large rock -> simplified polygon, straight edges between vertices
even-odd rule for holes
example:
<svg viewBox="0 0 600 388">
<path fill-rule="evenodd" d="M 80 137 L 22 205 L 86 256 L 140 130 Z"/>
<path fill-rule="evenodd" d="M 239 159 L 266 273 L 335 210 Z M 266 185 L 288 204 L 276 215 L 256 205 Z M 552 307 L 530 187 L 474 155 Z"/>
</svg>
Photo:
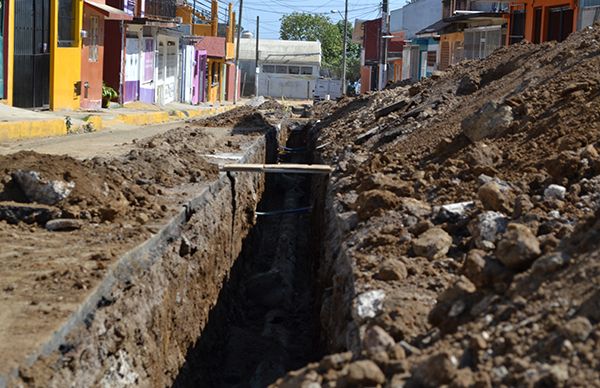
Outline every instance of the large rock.
<svg viewBox="0 0 600 388">
<path fill-rule="evenodd" d="M 25 204 L 13 202 L 0 202 L 0 220 L 4 220 L 10 224 L 18 224 L 19 222 L 23 222 L 29 224 L 37 223 L 44 226 L 48 221 L 61 216 L 61 211 L 58 209 L 47 205 L 31 204 Z"/>
<path fill-rule="evenodd" d="M 527 226 L 520 224 L 513 223 L 508 226 L 507 232 L 499 243 L 495 253 L 498 259 L 508 268 L 515 270 L 522 270 L 527 269 L 534 260 L 541 255 L 541 251 L 539 241 Z"/>
<path fill-rule="evenodd" d="M 484 105 L 480 110 L 464 119 L 461 124 L 461 128 L 465 136 L 473 142 L 477 142 L 486 138 L 499 136 L 513 124 L 513 115 L 512 108 L 506 105 L 501 105 L 493 101 Z"/>
<path fill-rule="evenodd" d="M 75 187 L 74 182 L 66 182 L 57 180 L 53 181 L 44 180 L 38 172 L 34 171 L 24 171 L 20 170 L 13 173 L 13 178 L 19 186 L 27 198 L 33 202 L 49 205 L 53 205 L 67 198 Z"/>
<path fill-rule="evenodd" d="M 476 246 L 481 249 L 495 249 L 495 244 L 500 234 L 505 232 L 508 224 L 508 218 L 502 213 L 492 211 L 488 211 L 482 213 L 475 219 L 469 223 L 468 228 L 474 240 Z"/>
<path fill-rule="evenodd" d="M 446 255 L 452 244 L 452 237 L 442 229 L 438 227 L 436 227 L 426 231 L 415 240 L 413 242 L 413 250 L 416 255 L 425 257 L 429 259 L 437 259 Z"/>
</svg>

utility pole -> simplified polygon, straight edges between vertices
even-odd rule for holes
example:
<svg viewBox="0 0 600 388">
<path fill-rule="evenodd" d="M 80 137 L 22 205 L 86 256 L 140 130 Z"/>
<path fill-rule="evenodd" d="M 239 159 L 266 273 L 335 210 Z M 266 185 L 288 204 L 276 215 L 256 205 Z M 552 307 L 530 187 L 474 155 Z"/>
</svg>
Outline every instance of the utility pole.
<svg viewBox="0 0 600 388">
<path fill-rule="evenodd" d="M 234 89 L 235 89 L 234 96 L 234 104 L 237 104 L 239 91 L 238 85 L 239 77 L 239 59 L 240 47 L 241 33 L 243 4 L 243 0 L 240 0 L 239 11 L 239 19 L 237 34 L 237 44 L 236 49 L 235 66 Z"/>
<path fill-rule="evenodd" d="M 348 0 L 345 0 L 345 10 L 343 35 L 343 53 L 342 76 L 342 96 L 345 96 L 347 93 L 347 62 L 347 37 L 348 33 L 347 29 L 348 25 Z"/>
<path fill-rule="evenodd" d="M 380 82 L 380 91 L 384 88 L 387 82 L 387 75 L 388 43 L 388 39 L 383 37 L 389 35 L 389 11 L 388 0 L 383 0 L 382 3 L 381 44 L 382 51 L 381 56 L 381 69 L 380 73 L 381 77 Z"/>
<path fill-rule="evenodd" d="M 259 62 L 259 53 L 260 25 L 260 18 L 261 17 L 257 16 L 256 23 L 256 49 L 255 70 L 255 96 L 258 97 L 259 73 L 260 75 Z"/>
</svg>

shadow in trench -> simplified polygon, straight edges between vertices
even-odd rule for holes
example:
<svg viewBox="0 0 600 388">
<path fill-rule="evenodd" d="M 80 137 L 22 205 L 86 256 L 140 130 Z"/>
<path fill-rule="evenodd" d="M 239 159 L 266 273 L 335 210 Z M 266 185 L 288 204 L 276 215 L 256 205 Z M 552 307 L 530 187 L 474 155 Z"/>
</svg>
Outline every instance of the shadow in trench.
<svg viewBox="0 0 600 388">
<path fill-rule="evenodd" d="M 297 369 L 321 357 L 319 325 L 314 270 L 315 266 L 311 257 L 310 224 L 310 214 L 282 214 L 261 217 L 245 241 L 242 253 L 235 263 L 230 276 L 224 285 L 217 303 L 210 314 L 208 323 L 195 346 L 189 350 L 186 361 L 174 383 L 173 387 L 265 387 L 289 371 Z M 310 177 L 299 175 L 267 175 L 266 191 L 258 209 L 265 212 L 306 207 L 310 202 Z M 293 162 L 302 162 L 301 156 L 293 156 Z"/>
</svg>

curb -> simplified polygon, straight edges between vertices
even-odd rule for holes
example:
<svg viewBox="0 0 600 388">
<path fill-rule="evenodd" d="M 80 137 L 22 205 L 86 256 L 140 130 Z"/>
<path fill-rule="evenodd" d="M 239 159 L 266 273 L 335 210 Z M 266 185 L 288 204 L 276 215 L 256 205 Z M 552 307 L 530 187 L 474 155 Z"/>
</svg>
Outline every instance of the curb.
<svg viewBox="0 0 600 388">
<path fill-rule="evenodd" d="M 1 141 L 50 136 L 59 136 L 67 134 L 67 127 L 64 119 L 51 119 L 47 120 L 34 120 L 26 121 L 4 122 L 0 122 L 0 141 Z"/>
<path fill-rule="evenodd" d="M 86 125 L 90 125 L 94 132 L 109 128 L 116 125 L 134 125 L 138 126 L 153 125 L 176 121 L 210 116 L 226 112 L 236 107 L 235 105 L 222 106 L 203 109 L 202 108 L 181 110 L 140 112 L 120 114 L 113 118 L 104 118 L 100 115 L 90 115 L 85 119 L 81 129 L 85 129 Z M 68 130 L 64 119 L 54 119 L 4 122 L 0 122 L 0 141 L 18 140 L 42 137 L 63 136 L 68 134 Z"/>
</svg>

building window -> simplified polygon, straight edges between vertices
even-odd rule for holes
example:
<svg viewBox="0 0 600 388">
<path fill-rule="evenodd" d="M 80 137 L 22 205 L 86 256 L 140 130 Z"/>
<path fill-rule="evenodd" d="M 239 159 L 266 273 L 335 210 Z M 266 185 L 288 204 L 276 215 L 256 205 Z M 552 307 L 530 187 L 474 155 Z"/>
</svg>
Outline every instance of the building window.
<svg viewBox="0 0 600 388">
<path fill-rule="evenodd" d="M 304 75 L 311 75 L 313 74 L 313 70 L 312 67 L 307 66 L 303 66 L 302 68 L 301 66 L 301 74 Z"/>
<path fill-rule="evenodd" d="M 212 86 L 214 86 L 218 85 L 219 77 L 219 67 L 218 63 L 214 62 L 213 61 L 212 68 Z"/>
<path fill-rule="evenodd" d="M 434 67 L 437 61 L 437 52 L 435 51 L 428 51 L 427 54 L 427 66 L 430 67 Z"/>
<path fill-rule="evenodd" d="M 275 73 L 275 66 L 273 65 L 263 65 L 262 69 L 264 73 Z"/>
<path fill-rule="evenodd" d="M 89 62 L 98 62 L 98 41 L 99 31 L 98 33 L 99 25 L 99 20 L 98 16 L 90 16 L 89 21 Z"/>
<path fill-rule="evenodd" d="M 75 40 L 75 7 L 74 0 L 59 0 L 58 5 L 58 43 L 59 47 L 69 47 L 74 46 Z"/>
<path fill-rule="evenodd" d="M 288 72 L 288 67 L 286 66 L 281 65 L 277 65 L 276 68 L 276 73 L 279 74 L 287 74 Z"/>
<path fill-rule="evenodd" d="M 289 66 L 288 70 L 289 74 L 297 75 L 300 74 L 300 67 L 298 66 Z"/>
</svg>

